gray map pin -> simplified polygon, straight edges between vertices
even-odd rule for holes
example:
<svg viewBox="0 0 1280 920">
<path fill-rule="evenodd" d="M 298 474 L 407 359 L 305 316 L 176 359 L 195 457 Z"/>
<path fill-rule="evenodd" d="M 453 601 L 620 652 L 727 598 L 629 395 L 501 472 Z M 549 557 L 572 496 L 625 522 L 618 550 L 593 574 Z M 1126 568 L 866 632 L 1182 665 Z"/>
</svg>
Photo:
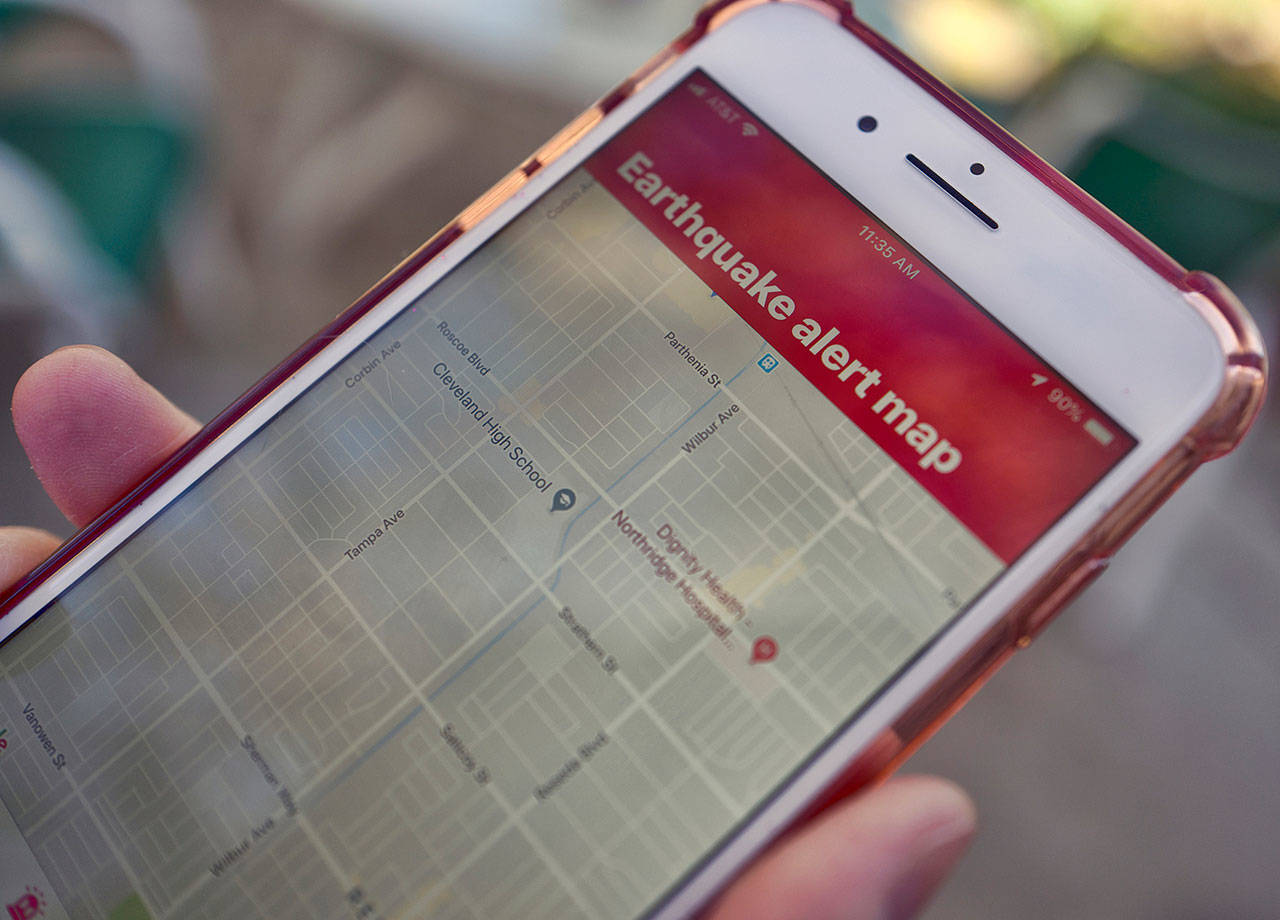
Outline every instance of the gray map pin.
<svg viewBox="0 0 1280 920">
<path fill-rule="evenodd" d="M 563 487 L 554 494 L 551 512 L 568 510 L 573 507 L 576 501 L 576 495 L 574 491 Z"/>
</svg>

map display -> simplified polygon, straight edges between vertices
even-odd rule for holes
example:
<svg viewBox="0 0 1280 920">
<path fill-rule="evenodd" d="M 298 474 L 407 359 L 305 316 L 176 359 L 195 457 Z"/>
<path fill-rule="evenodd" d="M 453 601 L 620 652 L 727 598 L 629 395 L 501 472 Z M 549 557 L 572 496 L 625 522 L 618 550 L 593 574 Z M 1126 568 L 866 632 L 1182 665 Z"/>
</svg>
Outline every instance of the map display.
<svg viewBox="0 0 1280 920">
<path fill-rule="evenodd" d="M 924 473 L 947 474 L 948 455 L 935 454 L 933 470 L 896 460 L 751 323 L 596 176 L 624 158 L 577 169 L 275 418 L 0 650 L 0 855 L 0 907 L 34 897 L 43 918 L 584 918 L 640 916 L 860 707 L 1007 564 L 920 481 Z"/>
</svg>

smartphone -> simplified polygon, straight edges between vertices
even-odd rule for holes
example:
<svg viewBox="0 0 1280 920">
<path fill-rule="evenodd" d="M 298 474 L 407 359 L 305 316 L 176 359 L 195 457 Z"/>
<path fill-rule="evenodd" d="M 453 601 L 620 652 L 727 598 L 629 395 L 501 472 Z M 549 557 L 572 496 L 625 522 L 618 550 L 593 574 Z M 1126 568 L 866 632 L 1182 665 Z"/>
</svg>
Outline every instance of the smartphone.
<svg viewBox="0 0 1280 920">
<path fill-rule="evenodd" d="M 19 586 L 0 605 L 0 901 L 14 918 L 477 917 L 685 917 L 705 906 L 770 840 L 841 792 L 884 775 L 1101 568 L 1120 543 L 1196 466 L 1241 438 L 1262 399 L 1266 360 L 1246 313 L 1218 281 L 1180 268 L 833 2 L 716 3 L 677 41 L 520 167 L 212 423 L 158 472 Z"/>
</svg>

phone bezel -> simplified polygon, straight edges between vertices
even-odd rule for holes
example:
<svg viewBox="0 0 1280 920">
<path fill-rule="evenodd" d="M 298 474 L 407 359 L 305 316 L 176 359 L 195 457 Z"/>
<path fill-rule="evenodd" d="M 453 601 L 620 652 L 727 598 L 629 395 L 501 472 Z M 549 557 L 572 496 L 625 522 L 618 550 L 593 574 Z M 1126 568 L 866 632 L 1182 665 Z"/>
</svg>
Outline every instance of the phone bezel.
<svg viewBox="0 0 1280 920">
<path fill-rule="evenodd" d="M 41 571 L 0 621 L 1 642 L 318 379 L 685 75 L 700 66 L 808 157 L 842 184 L 1139 439 L 1138 447 L 1024 556 L 894 684 L 875 699 L 860 718 L 827 745 L 790 785 L 775 795 L 652 916 L 673 917 L 702 902 L 819 794 L 851 758 L 897 718 L 1182 437 L 1208 409 L 1222 388 L 1223 358 L 1212 331 L 1167 281 L 987 139 L 967 125 L 875 49 L 813 10 L 792 4 L 767 4 L 724 23 L 605 115 L 596 128 L 565 155 L 548 164 L 466 233 L 447 233 L 363 299 L 354 312 L 316 337 L 205 432 L 198 451 L 187 451 L 140 495 L 86 532 L 77 551 L 53 572 Z M 902 158 L 908 148 L 930 164 L 960 163 L 946 178 L 1000 214 L 1001 231 L 994 235 L 908 169 Z M 1061 286 L 1048 295 L 1041 275 L 1021 285 L 984 268 L 990 265 L 1055 265 Z M 889 118 L 868 110 L 863 97 L 841 93 L 802 105 L 799 98 L 832 88 L 856 70 Z M 1098 279 L 1102 265 L 1110 294 L 1104 298 L 1086 289 L 1085 279 Z M 860 114 L 876 114 L 881 126 L 868 135 L 855 127 Z M 967 164 L 979 160 L 988 167 L 982 177 L 968 175 Z M 1101 360 L 1087 358 L 1083 344 L 1102 350 Z M 1029 293 L 1038 295 L 1036 310 L 1027 307 Z M 1078 239 L 1078 246 L 1061 249 L 1063 239 Z M 901 177 L 884 178 L 901 163 Z M 865 160 L 847 156 L 856 145 Z M 780 35 L 794 48 L 779 50 Z M 956 253 L 981 252 L 976 260 Z"/>
</svg>

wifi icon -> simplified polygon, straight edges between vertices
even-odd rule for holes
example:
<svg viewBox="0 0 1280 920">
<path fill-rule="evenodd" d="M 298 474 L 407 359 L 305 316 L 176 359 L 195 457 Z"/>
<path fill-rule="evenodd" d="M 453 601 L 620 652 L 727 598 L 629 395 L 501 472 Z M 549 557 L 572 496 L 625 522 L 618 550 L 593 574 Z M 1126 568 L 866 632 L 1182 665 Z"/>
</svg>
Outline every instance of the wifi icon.
<svg viewBox="0 0 1280 920">
<path fill-rule="evenodd" d="M 756 136 L 760 133 L 758 128 L 754 124 L 744 121 L 741 127 L 741 132 L 744 137 L 752 137 Z"/>
<path fill-rule="evenodd" d="M 706 85 L 696 84 L 690 84 L 689 87 L 690 91 L 695 95 L 699 97 L 705 96 L 707 89 Z"/>
</svg>

